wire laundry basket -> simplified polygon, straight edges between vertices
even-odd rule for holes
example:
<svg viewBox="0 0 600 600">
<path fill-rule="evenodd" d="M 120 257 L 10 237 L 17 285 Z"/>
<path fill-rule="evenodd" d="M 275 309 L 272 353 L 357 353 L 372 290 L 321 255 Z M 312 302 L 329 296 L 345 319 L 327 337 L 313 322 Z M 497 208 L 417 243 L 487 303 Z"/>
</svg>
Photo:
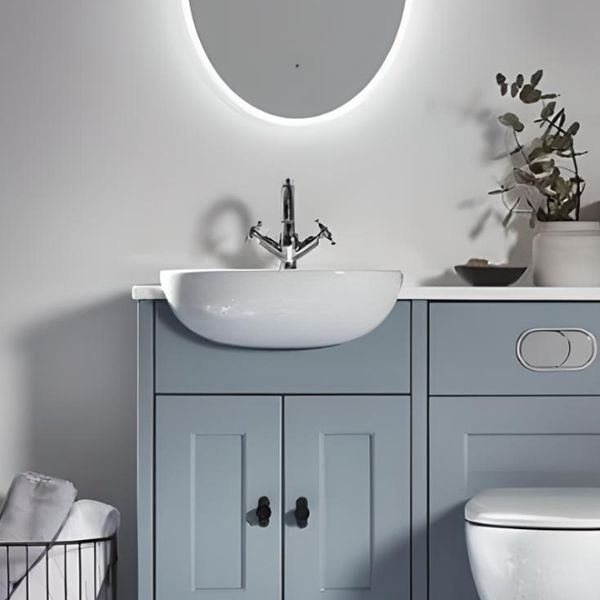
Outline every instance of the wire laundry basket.
<svg viewBox="0 0 600 600">
<path fill-rule="evenodd" d="M 117 534 L 107 537 L 69 541 L 35 542 L 0 542 L 0 580 L 5 581 L 6 599 L 15 600 L 117 600 Z"/>
</svg>

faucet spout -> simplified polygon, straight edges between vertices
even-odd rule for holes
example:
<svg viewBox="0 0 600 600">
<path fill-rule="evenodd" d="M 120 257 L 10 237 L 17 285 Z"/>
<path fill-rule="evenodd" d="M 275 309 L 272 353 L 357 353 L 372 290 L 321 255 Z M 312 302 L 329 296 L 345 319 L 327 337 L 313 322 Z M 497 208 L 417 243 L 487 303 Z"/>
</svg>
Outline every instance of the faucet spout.
<svg viewBox="0 0 600 600">
<path fill-rule="evenodd" d="M 283 247 L 292 245 L 296 241 L 295 222 L 295 207 L 294 186 L 290 178 L 287 178 L 282 186 L 283 228 L 281 244 Z"/>
</svg>

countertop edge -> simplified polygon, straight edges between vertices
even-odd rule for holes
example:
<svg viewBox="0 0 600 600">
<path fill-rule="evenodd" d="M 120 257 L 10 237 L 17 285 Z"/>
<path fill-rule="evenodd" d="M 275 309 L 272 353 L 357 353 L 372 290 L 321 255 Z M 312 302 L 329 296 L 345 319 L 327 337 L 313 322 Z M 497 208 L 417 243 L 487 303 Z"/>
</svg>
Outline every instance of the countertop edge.
<svg viewBox="0 0 600 600">
<path fill-rule="evenodd" d="M 448 287 L 417 287 L 403 287 L 397 300 L 429 300 L 450 301 L 454 300 L 489 301 L 508 301 L 512 300 L 537 301 L 600 301 L 600 287 L 581 287 L 575 288 L 553 287 Z M 159 284 L 132 285 L 131 298 L 136 301 L 145 300 L 165 300 L 165 295 Z"/>
</svg>

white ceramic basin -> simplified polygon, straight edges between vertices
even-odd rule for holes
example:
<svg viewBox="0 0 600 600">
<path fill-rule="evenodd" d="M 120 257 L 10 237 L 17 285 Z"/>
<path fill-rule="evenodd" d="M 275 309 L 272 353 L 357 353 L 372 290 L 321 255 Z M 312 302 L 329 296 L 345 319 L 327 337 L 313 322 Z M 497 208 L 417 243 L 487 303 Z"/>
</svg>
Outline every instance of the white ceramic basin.
<svg viewBox="0 0 600 600">
<path fill-rule="evenodd" d="M 323 347 L 343 343 L 365 335 L 382 323 L 392 310 L 402 284 L 403 277 L 401 271 L 367 270 L 332 271 L 300 270 L 168 270 L 160 272 L 160 282 L 167 299 L 176 316 L 189 329 L 202 336 L 218 343 L 245 347 L 282 349 Z"/>
</svg>

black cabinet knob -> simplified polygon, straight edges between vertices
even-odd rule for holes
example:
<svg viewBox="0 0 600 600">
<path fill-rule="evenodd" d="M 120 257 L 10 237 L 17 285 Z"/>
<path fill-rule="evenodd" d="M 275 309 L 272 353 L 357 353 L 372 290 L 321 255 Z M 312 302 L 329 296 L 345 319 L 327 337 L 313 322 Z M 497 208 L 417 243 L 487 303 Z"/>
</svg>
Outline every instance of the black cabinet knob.
<svg viewBox="0 0 600 600">
<path fill-rule="evenodd" d="M 259 527 L 266 527 L 269 525 L 270 519 L 272 515 L 272 511 L 270 507 L 270 501 L 268 497 L 264 496 L 258 500 L 258 505 L 256 509 L 256 514 L 258 521 Z"/>
<path fill-rule="evenodd" d="M 307 527 L 310 514 L 310 511 L 308 507 L 308 502 L 307 498 L 303 497 L 299 497 L 296 501 L 296 505 L 295 509 L 294 514 L 296 521 L 298 527 L 302 529 Z"/>
</svg>

